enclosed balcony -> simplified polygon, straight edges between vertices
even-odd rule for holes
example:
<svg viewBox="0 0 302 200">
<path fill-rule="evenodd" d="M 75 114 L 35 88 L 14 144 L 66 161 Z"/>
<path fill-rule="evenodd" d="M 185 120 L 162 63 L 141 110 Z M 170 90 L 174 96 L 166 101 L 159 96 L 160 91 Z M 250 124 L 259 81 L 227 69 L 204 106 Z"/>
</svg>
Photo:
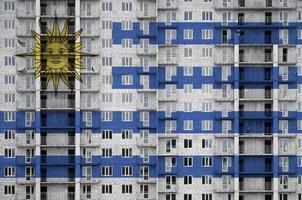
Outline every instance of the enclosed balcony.
<svg viewBox="0 0 302 200">
<path fill-rule="evenodd" d="M 245 193 L 252 192 L 250 193 L 259 192 L 271 192 L 272 190 L 272 179 L 271 177 L 267 177 L 265 178 L 239 178 L 239 188 L 240 192 L 247 192 Z"/>
<path fill-rule="evenodd" d="M 75 94 L 73 93 L 58 93 L 57 95 L 50 93 L 49 94 L 45 93 L 41 93 L 41 109 L 62 109 L 74 109 L 75 107 Z"/>
<path fill-rule="evenodd" d="M 64 133 L 57 135 L 59 134 L 48 134 L 45 132 L 41 132 L 41 146 L 46 147 L 65 147 L 74 146 L 75 144 L 75 136 L 74 132 L 69 132 L 68 134 Z"/>
<path fill-rule="evenodd" d="M 54 112 L 48 111 L 50 112 L 43 111 L 45 112 L 41 112 L 41 128 L 57 129 L 72 128 L 74 127 L 75 123 L 75 113 L 73 112 L 57 112 L 59 111 Z"/>
</svg>

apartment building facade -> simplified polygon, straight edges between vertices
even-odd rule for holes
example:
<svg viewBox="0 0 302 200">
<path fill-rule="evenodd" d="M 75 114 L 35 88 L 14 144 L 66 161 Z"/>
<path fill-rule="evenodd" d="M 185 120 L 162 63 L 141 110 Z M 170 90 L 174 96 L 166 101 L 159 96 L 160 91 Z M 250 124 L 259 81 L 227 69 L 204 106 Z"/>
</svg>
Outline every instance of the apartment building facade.
<svg viewBox="0 0 302 200">
<path fill-rule="evenodd" d="M 302 0 L 294 0 L 91 0 L 1 0 L 0 5 L 0 82 L 1 86 L 0 99 L 0 160 L 0 198 L 10 200 L 97 200 L 101 199 L 150 200 L 302 200 L 302 99 Z M 95 56 L 80 57 L 85 69 L 78 70 L 82 83 L 66 72 L 70 88 L 61 79 L 58 89 L 48 79 L 49 75 L 42 70 L 41 75 L 35 78 L 36 56 L 15 56 L 33 51 L 36 42 L 32 34 L 32 29 L 43 37 L 47 33 L 45 26 L 51 31 L 57 19 L 61 30 L 66 22 L 70 34 L 82 29 L 81 35 L 76 38 L 69 37 L 71 43 L 82 42 L 82 51 Z M 68 59 L 73 67 L 74 59 Z M 41 56 L 41 63 L 46 62 Z"/>
</svg>

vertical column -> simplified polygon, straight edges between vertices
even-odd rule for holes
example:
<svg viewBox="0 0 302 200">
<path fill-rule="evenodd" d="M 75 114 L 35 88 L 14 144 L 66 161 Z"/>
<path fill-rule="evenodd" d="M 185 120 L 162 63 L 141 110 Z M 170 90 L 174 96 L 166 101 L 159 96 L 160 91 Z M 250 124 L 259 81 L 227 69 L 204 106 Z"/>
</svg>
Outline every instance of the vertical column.
<svg viewBox="0 0 302 200">
<path fill-rule="evenodd" d="M 234 134 L 234 200 L 239 200 L 239 50 L 238 37 L 239 36 L 235 35 L 234 56 L 234 87 L 233 85 L 234 93 L 234 128 L 233 126 Z"/>
<path fill-rule="evenodd" d="M 35 158 L 36 156 L 35 163 L 35 182 L 36 180 L 35 189 L 35 198 L 36 200 L 40 200 L 41 196 L 40 194 L 41 180 L 41 176 L 40 171 L 41 173 L 40 156 L 40 115 L 41 117 L 40 110 L 40 77 L 37 77 L 35 81 L 35 104 L 36 108 L 35 109 L 35 138 L 36 142 L 35 151 Z M 40 28 L 39 24 L 40 16 L 40 0 L 36 0 L 35 3 L 35 23 L 36 32 L 40 34 Z M 36 59 L 41 59 L 39 58 L 38 58 Z"/>
<path fill-rule="evenodd" d="M 81 133 L 80 126 L 81 122 L 80 103 L 80 83 L 79 81 L 75 81 L 75 131 L 75 200 L 80 200 L 80 178 L 81 174 L 80 157 L 80 131 Z M 80 30 L 80 0 L 75 0 L 75 31 Z M 80 42 L 80 37 L 78 37 L 76 42 Z M 78 73 L 80 73 L 80 69 L 76 69 Z M 76 59 L 78 59 L 77 56 Z"/>
<path fill-rule="evenodd" d="M 278 98 L 278 87 L 279 89 L 278 80 L 279 73 L 278 68 L 278 45 L 273 45 L 273 126 L 272 130 L 273 134 L 273 200 L 278 200 L 278 189 L 279 185 L 278 174 L 278 131 L 279 130 L 278 125 Z"/>
</svg>

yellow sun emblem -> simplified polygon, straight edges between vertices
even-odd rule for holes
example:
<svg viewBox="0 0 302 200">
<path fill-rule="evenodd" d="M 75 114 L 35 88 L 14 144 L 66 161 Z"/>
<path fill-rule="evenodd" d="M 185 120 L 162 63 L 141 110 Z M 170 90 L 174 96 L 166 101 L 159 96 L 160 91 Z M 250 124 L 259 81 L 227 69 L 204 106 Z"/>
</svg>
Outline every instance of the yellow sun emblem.
<svg viewBox="0 0 302 200">
<path fill-rule="evenodd" d="M 74 89 L 74 84 L 70 81 L 69 77 L 73 77 L 72 78 L 82 82 L 82 80 L 78 71 L 79 69 L 83 69 L 85 68 L 83 64 L 80 59 L 84 56 L 94 56 L 91 54 L 81 52 L 82 46 L 82 42 L 77 42 L 82 30 L 77 31 L 73 33 L 70 33 L 68 20 L 67 19 L 61 32 L 60 30 L 57 18 L 55 18 L 53 28 L 51 32 L 47 27 L 40 24 L 41 32 L 44 34 L 39 34 L 32 30 L 32 35 L 35 40 L 35 45 L 31 52 L 17 55 L 22 57 L 33 56 L 35 59 L 34 67 L 35 71 L 34 75 L 36 78 L 42 75 L 46 77 L 46 87 L 51 80 L 53 82 L 53 86 L 55 93 L 57 93 L 60 81 L 60 80 L 72 90 Z"/>
</svg>

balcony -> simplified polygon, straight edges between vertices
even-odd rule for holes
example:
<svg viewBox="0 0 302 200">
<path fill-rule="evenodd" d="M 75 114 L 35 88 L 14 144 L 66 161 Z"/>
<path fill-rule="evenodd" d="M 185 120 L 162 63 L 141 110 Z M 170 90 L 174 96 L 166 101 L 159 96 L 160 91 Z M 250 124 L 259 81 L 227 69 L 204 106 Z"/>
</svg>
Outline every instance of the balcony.
<svg viewBox="0 0 302 200">
<path fill-rule="evenodd" d="M 174 1 L 170 0 L 172 1 L 166 0 L 168 1 L 158 1 L 157 6 L 158 6 L 158 10 L 173 10 L 178 9 L 178 1 L 176 1 L 178 0 Z"/>
<path fill-rule="evenodd" d="M 282 101 L 296 101 L 297 97 L 297 92 L 294 90 L 290 90 L 292 91 L 284 92 L 279 92 L 279 100 Z"/>
<path fill-rule="evenodd" d="M 234 94 L 230 92 L 226 93 L 226 92 L 219 91 L 215 91 L 215 93 L 214 97 L 216 101 L 233 101 L 234 97 Z"/>
<path fill-rule="evenodd" d="M 61 134 L 63 135 L 61 136 L 41 136 L 41 146 L 48 147 L 65 147 L 74 146 L 75 144 L 75 136 L 69 136 Z"/>
<path fill-rule="evenodd" d="M 139 45 L 138 44 L 136 50 L 138 55 L 149 56 L 156 56 L 157 52 L 156 50 L 156 46 L 154 45 L 150 45 L 146 47 L 142 47 Z"/>
<path fill-rule="evenodd" d="M 22 139 L 19 135 L 17 138 L 16 136 L 16 146 L 19 147 L 32 147 L 36 145 L 36 143 L 35 139 L 26 139 L 25 137 L 23 138 L 22 136 Z"/>
<path fill-rule="evenodd" d="M 140 138 L 136 138 L 136 143 L 138 147 L 156 147 L 157 143 L 156 144 L 156 139 L 154 138 L 142 138 L 138 137 Z"/>
<path fill-rule="evenodd" d="M 178 57 L 175 55 L 171 56 L 167 55 L 169 56 L 165 55 L 160 55 L 159 53 L 159 64 L 163 65 L 167 64 L 165 65 L 177 65 L 178 63 Z"/>
<path fill-rule="evenodd" d="M 70 165 L 74 165 L 75 163 L 75 156 L 67 156 L 69 155 L 63 156 L 45 156 L 41 155 L 41 165 L 64 165 L 62 166 Z"/>
<path fill-rule="evenodd" d="M 220 10 L 230 9 L 231 10 L 235 9 L 238 10 L 277 10 L 275 9 L 281 10 L 285 10 L 296 9 L 297 7 L 296 1 L 293 1 L 281 2 L 278 0 L 265 0 L 267 1 L 261 0 L 246 1 L 244 2 L 245 3 L 241 2 L 241 6 L 236 2 L 238 1 L 231 2 L 215 1 L 214 8 Z"/>
<path fill-rule="evenodd" d="M 268 100 L 272 100 L 272 92 L 271 90 L 259 91 L 246 91 L 243 89 L 239 89 L 239 99 L 243 101 L 259 101 Z"/>
<path fill-rule="evenodd" d="M 243 180 L 239 181 L 239 188 L 240 192 L 251 193 L 259 192 L 260 193 L 271 192 L 272 190 L 272 181 L 270 180 L 266 180 L 263 178 L 257 178 L 260 180 L 258 180 L 254 178 L 245 178 L 243 182 Z"/>
<path fill-rule="evenodd" d="M 178 185 L 176 184 L 167 184 L 163 182 L 159 182 L 158 185 L 159 185 L 158 188 L 158 192 L 161 193 L 174 193 L 178 192 Z"/>
<path fill-rule="evenodd" d="M 60 110 L 69 109 L 75 109 L 75 99 L 68 99 L 68 96 L 63 94 L 58 94 L 58 96 L 56 97 L 52 95 L 49 97 L 53 97 L 48 99 L 42 99 L 41 97 L 41 109 L 47 110 L 48 109 L 56 109 Z"/>
<path fill-rule="evenodd" d="M 156 18 L 155 7 L 151 7 L 151 8 L 148 9 L 150 10 L 143 11 L 137 10 L 136 14 L 136 18 L 141 19 L 149 19 Z"/>
<path fill-rule="evenodd" d="M 35 18 L 35 9 L 31 10 L 27 10 L 23 8 L 18 6 L 16 10 L 16 14 L 18 18 Z"/>
<path fill-rule="evenodd" d="M 159 91 L 158 100 L 159 101 L 177 101 L 178 98 L 176 97 L 178 96 L 176 92 L 174 93 L 170 93 L 163 91 Z"/>
<path fill-rule="evenodd" d="M 41 192 L 41 200 L 59 200 L 59 199 L 74 200 L 75 198 L 75 193 L 73 192 Z"/>
</svg>

